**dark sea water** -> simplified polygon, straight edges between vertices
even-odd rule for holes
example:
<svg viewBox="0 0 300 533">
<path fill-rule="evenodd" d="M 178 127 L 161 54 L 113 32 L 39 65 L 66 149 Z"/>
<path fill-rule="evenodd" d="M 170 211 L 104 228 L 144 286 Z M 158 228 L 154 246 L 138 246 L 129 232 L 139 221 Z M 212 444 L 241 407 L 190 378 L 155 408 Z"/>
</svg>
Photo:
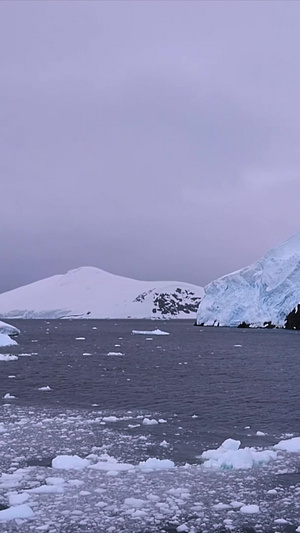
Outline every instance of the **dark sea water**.
<svg viewBox="0 0 300 533">
<path fill-rule="evenodd" d="M 300 487 L 299 458 L 297 454 L 280 454 L 276 461 L 247 470 L 213 471 L 203 468 L 201 454 L 205 450 L 219 447 L 226 438 L 239 439 L 244 447 L 271 449 L 280 439 L 300 435 L 300 392 L 299 381 L 300 335 L 296 331 L 213 328 L 195 327 L 192 321 L 68 320 L 21 320 L 9 322 L 21 329 L 17 347 L 1 348 L 0 352 L 18 356 L 18 360 L 0 361 L 0 420 L 9 431 L 0 435 L 0 462 L 2 473 L 12 473 L 18 468 L 25 468 L 24 478 L 10 489 L 19 492 L 40 484 L 45 477 L 53 475 L 52 458 L 60 454 L 86 456 L 96 448 L 122 461 L 136 465 L 150 457 L 173 460 L 177 470 L 161 471 L 147 475 L 127 473 L 116 476 L 99 473 L 97 479 L 81 470 L 79 479 L 90 494 L 80 494 L 81 488 L 72 493 L 39 495 L 28 501 L 37 512 L 32 520 L 0 522 L 0 531 L 99 532 L 175 532 L 178 526 L 191 533 L 218 531 L 294 532 L 300 524 Z M 157 498 L 146 509 L 146 516 L 129 512 L 124 503 L 126 496 L 146 500 L 148 493 L 155 493 Z M 220 503 L 228 504 L 232 499 L 260 506 L 260 513 L 248 516 L 232 509 L 218 510 L 214 506 Z M 9 488 L 0 478 L 0 504 L 6 507 Z M 133 335 L 132 330 L 152 331 L 157 327 L 170 335 Z M 97 486 L 106 491 L 110 502 L 100 502 L 95 497 Z M 72 514 L 74 497 L 78 498 L 78 514 Z M 2 398 L 7 392 L 17 398 L 9 400 Z M 144 418 L 161 422 L 145 425 Z M 49 386 L 49 391 L 37 389 Z M 171 491 L 177 487 L 176 497 Z"/>
</svg>

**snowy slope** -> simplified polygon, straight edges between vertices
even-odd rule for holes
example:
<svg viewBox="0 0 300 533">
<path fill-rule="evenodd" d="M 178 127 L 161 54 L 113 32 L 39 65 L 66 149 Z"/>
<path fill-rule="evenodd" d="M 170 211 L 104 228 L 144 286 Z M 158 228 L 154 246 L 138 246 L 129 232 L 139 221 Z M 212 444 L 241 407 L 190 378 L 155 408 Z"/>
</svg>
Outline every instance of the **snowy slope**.
<svg viewBox="0 0 300 533">
<path fill-rule="evenodd" d="M 70 271 L 63 275 L 57 275 L 19 288 L 0 295 L 0 317 L 42 318 L 59 318 L 64 317 L 87 318 L 187 318 L 195 316 L 200 300 L 203 295 L 203 288 L 182 282 L 157 282 L 139 281 L 114 275 L 94 267 L 83 267 Z"/>
<path fill-rule="evenodd" d="M 217 279 L 205 287 L 205 295 L 200 304 L 197 314 L 197 324 L 228 326 L 238 326 L 243 323 L 258 327 L 264 327 L 269 323 L 278 327 L 284 327 L 287 315 L 295 309 L 300 302 L 300 233 L 294 236 L 269 252 L 262 259 L 247 267 Z"/>
</svg>

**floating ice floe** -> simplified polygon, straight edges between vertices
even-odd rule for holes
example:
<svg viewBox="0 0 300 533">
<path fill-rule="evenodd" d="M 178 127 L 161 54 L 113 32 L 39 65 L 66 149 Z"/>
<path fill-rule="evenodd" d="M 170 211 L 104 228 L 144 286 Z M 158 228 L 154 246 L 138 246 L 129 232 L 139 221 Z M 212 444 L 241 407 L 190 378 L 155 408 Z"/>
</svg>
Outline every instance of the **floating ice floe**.
<svg viewBox="0 0 300 533">
<path fill-rule="evenodd" d="M 113 415 L 109 416 L 104 416 L 102 420 L 105 422 L 116 422 L 120 419 L 119 418 Z"/>
<path fill-rule="evenodd" d="M 51 386 L 46 385 L 48 386 L 43 386 L 38 388 L 39 391 L 49 391 L 53 390 L 49 387 Z"/>
<path fill-rule="evenodd" d="M 8 501 L 10 506 L 23 504 L 24 502 L 28 500 L 30 496 L 29 495 L 27 492 L 20 492 L 22 493 L 15 492 L 11 492 L 9 493 L 8 494 Z"/>
<path fill-rule="evenodd" d="M 0 354 L 0 361 L 7 361 L 5 362 L 9 361 L 18 360 L 18 356 L 7 354 Z"/>
<path fill-rule="evenodd" d="M 31 508 L 27 504 L 23 504 L 21 505 L 17 505 L 0 511 L 0 521 L 8 521 L 16 519 L 26 519 L 34 517 L 34 513 Z"/>
<path fill-rule="evenodd" d="M 279 443 L 274 446 L 274 449 L 294 453 L 300 453 L 300 437 L 296 437 L 289 439 L 285 440 L 281 440 Z"/>
<path fill-rule="evenodd" d="M 256 514 L 260 512 L 259 506 L 255 504 L 251 504 L 253 505 L 245 505 L 240 508 L 240 512 L 241 512 L 244 514 Z"/>
<path fill-rule="evenodd" d="M 161 336 L 165 335 L 169 335 L 169 333 L 161 330 L 159 329 L 154 329 L 156 330 L 148 331 L 136 330 L 132 330 L 132 334 L 138 335 L 136 334 L 143 335 L 161 335 Z"/>
<path fill-rule="evenodd" d="M 11 339 L 9 335 L 8 334 L 0 333 L 0 347 L 4 347 L 9 346 L 18 345 L 18 344 L 15 340 Z"/>
<path fill-rule="evenodd" d="M 11 393 L 7 393 L 2 397 L 5 399 L 15 399 L 16 397 L 16 396 L 9 394 Z"/>
<path fill-rule="evenodd" d="M 142 422 L 143 425 L 157 425 L 158 423 L 159 422 L 155 419 L 150 419 L 146 417 L 145 417 Z"/>
<path fill-rule="evenodd" d="M 247 448 L 240 449 L 241 441 L 230 439 L 226 439 L 220 447 L 214 450 L 208 450 L 203 452 L 201 456 L 205 461 L 203 467 L 215 469 L 249 469 L 258 464 L 267 463 L 271 460 L 276 459 L 277 453 L 271 450 L 258 451 L 254 448 Z"/>
<path fill-rule="evenodd" d="M 149 472 L 153 471 L 164 470 L 174 469 L 176 467 L 175 466 L 174 462 L 168 459 L 167 459 L 150 458 L 145 461 L 140 462 L 138 466 L 139 469 L 145 472 Z"/>
<path fill-rule="evenodd" d="M 121 352 L 116 352 L 110 351 L 112 352 L 108 352 L 107 355 L 108 356 L 121 356 L 125 355 Z"/>
<path fill-rule="evenodd" d="M 95 464 L 88 466 L 92 469 L 104 471 L 108 473 L 111 472 L 126 472 L 126 471 L 134 469 L 134 467 L 132 464 L 119 462 L 113 457 L 110 456 L 106 454 L 105 454 L 101 456 L 100 457 L 101 461 L 99 461 Z"/>
<path fill-rule="evenodd" d="M 52 460 L 52 467 L 56 469 L 70 470 L 74 469 L 75 470 L 81 470 L 86 467 L 90 465 L 90 460 L 81 458 L 77 455 L 59 455 Z"/>
</svg>

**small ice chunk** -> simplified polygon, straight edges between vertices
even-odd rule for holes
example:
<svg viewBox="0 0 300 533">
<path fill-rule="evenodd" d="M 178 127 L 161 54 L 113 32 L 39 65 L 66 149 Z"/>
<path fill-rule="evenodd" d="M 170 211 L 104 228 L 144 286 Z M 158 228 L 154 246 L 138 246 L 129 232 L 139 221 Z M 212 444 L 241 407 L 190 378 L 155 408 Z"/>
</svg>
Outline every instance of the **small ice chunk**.
<svg viewBox="0 0 300 533">
<path fill-rule="evenodd" d="M 52 467 L 56 469 L 75 470 L 80 470 L 90 465 L 90 460 L 81 458 L 77 455 L 59 455 L 52 460 Z"/>
<path fill-rule="evenodd" d="M 121 352 L 115 352 L 111 351 L 107 353 L 107 356 L 122 356 L 125 355 Z"/>
<path fill-rule="evenodd" d="M 175 468 L 175 465 L 173 461 L 166 459 L 161 460 L 156 458 L 150 458 L 145 461 L 141 461 L 138 466 L 139 469 L 143 471 L 147 471 L 166 470 Z"/>
<path fill-rule="evenodd" d="M 227 510 L 231 508 L 231 505 L 222 503 L 221 502 L 212 506 L 213 509 L 218 511 L 223 510 Z"/>
<path fill-rule="evenodd" d="M 142 422 L 143 425 L 154 425 L 158 424 L 158 421 L 154 419 L 150 419 L 146 417 L 145 417 Z"/>
<path fill-rule="evenodd" d="M 44 484 L 46 485 L 41 485 L 41 486 L 30 489 L 28 489 L 28 492 L 36 494 L 53 494 L 62 493 L 65 491 L 64 490 L 63 486 L 58 484 L 56 485 L 50 485 Z"/>
<path fill-rule="evenodd" d="M 23 503 L 29 499 L 29 494 L 26 492 L 20 492 L 22 493 L 14 492 L 10 492 L 12 493 L 8 493 L 8 498 L 9 504 L 10 506 L 22 504 Z"/>
<path fill-rule="evenodd" d="M 243 505 L 244 507 L 244 503 L 243 502 L 235 501 L 235 500 L 230 502 L 230 506 L 234 509 L 240 509 Z"/>
<path fill-rule="evenodd" d="M 26 504 L 22 504 L 22 505 L 13 506 L 7 509 L 1 510 L 0 513 L 0 521 L 7 521 L 15 519 L 24 519 L 31 518 L 35 515 L 34 514 L 31 508 Z"/>
<path fill-rule="evenodd" d="M 49 387 L 51 386 L 46 385 L 48 386 L 43 386 L 38 388 L 39 391 L 49 391 L 53 390 Z"/>
<path fill-rule="evenodd" d="M 119 420 L 116 416 L 112 415 L 110 416 L 103 417 L 103 421 L 108 422 L 117 422 Z"/>
<path fill-rule="evenodd" d="M 256 436 L 263 436 L 268 435 L 266 433 L 259 431 L 257 431 L 256 434 Z"/>
<path fill-rule="evenodd" d="M 146 501 L 144 500 L 132 497 L 128 497 L 130 498 L 125 498 L 124 503 L 125 506 L 137 509 L 142 507 L 145 505 Z"/>
<path fill-rule="evenodd" d="M 184 523 L 184 524 L 179 525 L 176 529 L 177 533 L 184 533 L 189 531 L 189 529 L 187 525 L 187 524 Z"/>
<path fill-rule="evenodd" d="M 18 360 L 18 357 L 14 355 L 4 354 L 0 354 L 0 361 L 4 361 L 6 362 L 11 361 Z"/>
<path fill-rule="evenodd" d="M 259 506 L 254 504 L 250 505 L 245 505 L 240 508 L 240 512 L 241 512 L 244 514 L 256 514 L 260 512 Z"/>
<path fill-rule="evenodd" d="M 101 460 L 95 464 L 89 466 L 89 468 L 97 470 L 105 471 L 106 472 L 112 474 L 112 473 L 125 472 L 133 469 L 135 467 L 131 464 L 129 463 L 125 463 L 117 462 L 119 461 L 115 458 L 106 454 L 104 454 L 99 458 L 103 460 Z"/>
<path fill-rule="evenodd" d="M 16 396 L 9 394 L 11 393 L 7 393 L 2 397 L 5 399 L 15 399 L 16 397 Z"/>
<path fill-rule="evenodd" d="M 49 485 L 60 485 L 64 483 L 65 482 L 64 478 L 58 477 L 47 477 L 45 480 L 46 484 Z"/>
<path fill-rule="evenodd" d="M 169 333 L 161 330 L 160 329 L 156 329 L 151 331 L 135 330 L 132 330 L 132 334 L 139 335 L 169 335 Z"/>
<path fill-rule="evenodd" d="M 86 340 L 85 337 L 78 337 L 74 340 Z"/>
<path fill-rule="evenodd" d="M 279 450 L 281 450 L 292 453 L 300 453 L 300 437 L 296 437 L 289 439 L 285 440 L 281 440 L 279 443 L 274 446 L 274 449 Z"/>
</svg>

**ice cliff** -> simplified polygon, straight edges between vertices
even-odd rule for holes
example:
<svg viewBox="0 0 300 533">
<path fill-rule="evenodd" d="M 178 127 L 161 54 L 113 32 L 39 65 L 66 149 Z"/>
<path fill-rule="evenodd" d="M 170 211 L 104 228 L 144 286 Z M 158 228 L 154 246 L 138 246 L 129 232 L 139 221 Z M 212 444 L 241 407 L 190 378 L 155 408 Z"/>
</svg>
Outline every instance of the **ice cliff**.
<svg viewBox="0 0 300 533">
<path fill-rule="evenodd" d="M 256 327 L 287 327 L 293 329 L 300 329 L 300 313 L 297 306 L 300 302 L 300 232 L 268 253 L 261 259 L 249 266 L 215 280 L 205 287 L 205 294 L 200 303 L 197 314 L 197 325 L 208 325 L 237 327 L 242 325 Z"/>
</svg>

